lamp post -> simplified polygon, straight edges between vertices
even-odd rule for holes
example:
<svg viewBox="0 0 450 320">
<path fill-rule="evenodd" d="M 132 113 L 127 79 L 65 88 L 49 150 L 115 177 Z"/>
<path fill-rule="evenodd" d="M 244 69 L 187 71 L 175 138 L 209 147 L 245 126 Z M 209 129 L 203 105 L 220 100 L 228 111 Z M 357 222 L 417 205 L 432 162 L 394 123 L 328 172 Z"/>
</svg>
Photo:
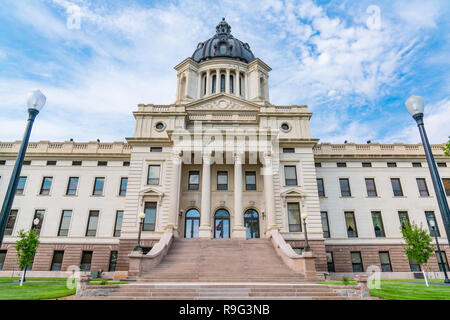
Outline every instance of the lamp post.
<svg viewBox="0 0 450 320">
<path fill-rule="evenodd" d="M 136 252 L 141 252 L 142 254 L 142 249 L 140 245 L 141 241 L 141 232 L 143 227 L 144 221 L 146 215 L 145 212 L 141 212 L 139 215 L 140 221 L 139 225 L 138 240 L 136 247 L 132 250 Z"/>
<path fill-rule="evenodd" d="M 305 236 L 305 246 L 304 251 L 306 252 L 311 251 L 311 249 L 309 245 L 307 234 L 307 229 L 306 224 L 307 214 L 305 213 L 304 212 L 301 216 L 302 221 L 303 219 L 303 224 Z"/>
<path fill-rule="evenodd" d="M 0 247 L 2 243 L 6 226 L 15 195 L 27 147 L 34 121 L 39 112 L 43 107 L 46 101 L 46 98 L 38 89 L 29 93 L 27 97 L 28 113 L 29 114 L 25 131 L 22 141 L 11 176 L 5 197 L 0 215 Z"/>
<path fill-rule="evenodd" d="M 442 264 L 443 264 L 443 271 L 445 279 L 444 280 L 445 283 L 450 283 L 450 281 L 448 278 L 448 276 L 446 270 L 446 266 L 444 262 L 445 261 L 443 258 L 442 253 L 438 240 L 436 229 L 436 225 L 434 219 L 430 220 L 430 225 L 433 231 L 437 248 L 438 254 Z"/>
<path fill-rule="evenodd" d="M 424 126 L 423 118 L 424 114 L 424 101 L 422 97 L 412 95 L 405 101 L 405 107 L 415 120 L 419 129 L 423 146 L 425 151 L 427 161 L 436 196 L 446 232 L 449 243 L 450 245 L 450 212 L 446 197 L 437 168 L 431 149 Z"/>
</svg>

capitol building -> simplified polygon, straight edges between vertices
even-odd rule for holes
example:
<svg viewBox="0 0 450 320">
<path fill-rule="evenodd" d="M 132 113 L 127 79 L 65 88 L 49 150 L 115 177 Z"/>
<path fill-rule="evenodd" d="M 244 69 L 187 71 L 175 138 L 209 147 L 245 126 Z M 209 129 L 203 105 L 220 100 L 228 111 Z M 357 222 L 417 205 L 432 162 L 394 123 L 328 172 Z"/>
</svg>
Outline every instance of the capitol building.
<svg viewBox="0 0 450 320">
<path fill-rule="evenodd" d="M 311 137 L 310 120 L 313 115 L 305 105 L 274 105 L 270 103 L 269 82 L 270 66 L 254 56 L 249 45 L 232 36 L 230 25 L 223 19 L 217 26 L 213 37 L 197 45 L 193 54 L 175 66 L 177 73 L 176 101 L 171 105 L 140 104 L 133 113 L 136 123 L 134 134 L 123 142 L 30 141 L 0 253 L 0 275 L 8 275 L 18 270 L 15 243 L 20 230 L 38 229 L 41 241 L 30 274 L 48 276 L 61 274 L 73 266 L 86 270 L 99 271 L 109 277 L 158 281 L 292 281 L 299 279 L 337 278 L 374 269 L 385 273 L 384 277 L 411 277 L 422 268 L 403 253 L 401 227 L 404 222 L 414 222 L 426 229 L 435 221 L 441 248 L 450 259 L 450 249 L 434 191 L 422 145 L 397 143 L 335 144 L 318 142 L 320 137 Z M 4 197 L 21 142 L 0 142 L 0 198 Z M 443 154 L 442 145 L 431 145 L 447 195 L 450 196 L 450 159 Z M 432 255 L 426 271 L 437 272 L 448 267 L 448 262 Z M 140 251 L 137 247 L 140 232 Z"/>
</svg>

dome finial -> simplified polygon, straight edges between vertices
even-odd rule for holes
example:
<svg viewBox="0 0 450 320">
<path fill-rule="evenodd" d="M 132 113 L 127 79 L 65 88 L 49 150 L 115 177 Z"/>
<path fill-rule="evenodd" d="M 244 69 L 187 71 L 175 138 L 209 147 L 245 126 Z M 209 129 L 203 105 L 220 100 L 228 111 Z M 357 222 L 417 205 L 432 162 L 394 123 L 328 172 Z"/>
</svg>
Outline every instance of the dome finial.
<svg viewBox="0 0 450 320">
<path fill-rule="evenodd" d="M 229 35 L 231 32 L 231 26 L 225 21 L 225 17 L 223 17 L 221 22 L 216 26 L 216 33 L 219 35 Z"/>
</svg>

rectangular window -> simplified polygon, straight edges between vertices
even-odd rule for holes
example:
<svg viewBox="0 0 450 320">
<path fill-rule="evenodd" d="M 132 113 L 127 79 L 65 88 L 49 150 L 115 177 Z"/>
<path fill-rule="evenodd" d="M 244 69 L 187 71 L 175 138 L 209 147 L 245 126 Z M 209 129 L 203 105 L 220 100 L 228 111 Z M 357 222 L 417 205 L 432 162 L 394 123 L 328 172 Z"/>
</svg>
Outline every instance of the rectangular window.
<svg viewBox="0 0 450 320">
<path fill-rule="evenodd" d="M 369 197 L 377 197 L 377 194 L 375 182 L 374 178 L 366 178 L 365 181 L 366 185 L 367 195 Z"/>
<path fill-rule="evenodd" d="M 245 174 L 245 176 L 246 190 L 256 190 L 256 172 L 254 171 L 246 171 Z"/>
<path fill-rule="evenodd" d="M 124 167 L 129 167 L 130 166 L 130 162 L 128 161 L 124 161 L 123 164 Z"/>
<path fill-rule="evenodd" d="M 36 209 L 35 212 L 34 217 L 32 223 L 32 228 L 36 230 L 38 234 L 40 234 L 44 218 L 45 212 L 45 210 L 40 209 Z M 38 222 L 37 224 L 34 222 Z"/>
<path fill-rule="evenodd" d="M 338 162 L 337 165 L 337 167 L 347 167 L 346 163 L 344 162 Z"/>
<path fill-rule="evenodd" d="M 149 165 L 148 170 L 148 175 L 147 184 L 150 185 L 159 185 L 160 179 L 160 165 Z"/>
<path fill-rule="evenodd" d="M 284 166 L 285 180 L 285 185 L 287 186 L 292 185 L 296 186 L 297 184 L 297 179 L 296 166 Z"/>
<path fill-rule="evenodd" d="M 120 237 L 121 231 L 122 222 L 123 218 L 123 210 L 119 210 L 116 212 L 116 216 L 115 223 L 114 232 L 113 236 L 116 237 Z"/>
<path fill-rule="evenodd" d="M 118 256 L 118 251 L 114 251 L 116 250 L 112 251 L 111 250 L 109 262 L 109 266 L 108 271 L 111 272 L 112 272 L 116 271 L 116 268 Z"/>
<path fill-rule="evenodd" d="M 145 202 L 145 217 L 142 231 L 155 231 L 156 219 L 157 202 Z"/>
<path fill-rule="evenodd" d="M 6 160 L 0 160 L 0 165 L 5 165 L 6 164 Z"/>
<path fill-rule="evenodd" d="M 381 267 L 381 271 L 384 272 L 392 272 L 392 268 L 390 258 L 389 252 L 387 251 L 381 251 L 383 252 L 379 252 L 379 255 Z"/>
<path fill-rule="evenodd" d="M 364 271 L 361 254 L 358 250 L 358 252 L 351 252 L 351 259 L 353 272 L 364 272 Z"/>
<path fill-rule="evenodd" d="M 27 178 L 28 177 L 19 177 L 19 181 L 18 182 L 16 191 L 16 195 L 22 195 L 24 194 L 24 190 Z"/>
<path fill-rule="evenodd" d="M 55 166 L 57 163 L 57 161 L 53 160 L 48 160 L 47 162 L 47 166 Z"/>
<path fill-rule="evenodd" d="M 79 178 L 80 177 L 70 177 L 68 183 L 67 189 L 66 191 L 66 195 L 76 195 L 77 191 L 78 184 Z"/>
<path fill-rule="evenodd" d="M 228 188 L 228 172 L 226 171 L 218 171 L 217 174 L 217 190 L 227 190 Z"/>
<path fill-rule="evenodd" d="M 82 161 L 77 160 L 73 160 L 75 161 L 72 161 L 72 166 L 81 166 L 82 165 Z"/>
<path fill-rule="evenodd" d="M 425 214 L 429 230 L 432 237 L 435 237 L 437 233 L 438 238 L 439 236 L 440 238 L 440 234 L 439 230 L 435 216 L 434 211 L 426 211 Z M 433 226 L 435 227 L 432 227 Z"/>
<path fill-rule="evenodd" d="M 355 212 L 345 212 L 345 217 L 347 232 L 347 234 L 349 238 L 353 238 L 358 237 L 358 235 L 355 218 L 354 213 Z"/>
<path fill-rule="evenodd" d="M 439 167 L 447 167 L 447 164 L 444 162 L 438 162 L 437 165 Z"/>
<path fill-rule="evenodd" d="M 427 197 L 429 196 L 429 192 L 427 187 L 425 178 L 418 178 L 416 179 L 419 191 L 420 196 L 423 197 Z"/>
<path fill-rule="evenodd" d="M 72 210 L 63 210 L 62 212 L 60 224 L 58 232 L 58 236 L 67 236 L 69 231 L 71 217 L 72 215 Z"/>
<path fill-rule="evenodd" d="M 5 231 L 5 235 L 12 235 L 17 217 L 18 211 L 17 209 L 12 209 L 10 212 L 7 223 Z"/>
<path fill-rule="evenodd" d="M 445 271 L 450 271 L 445 251 L 442 251 L 441 249 L 441 253 L 440 255 L 438 251 L 435 252 L 440 272 L 443 272 L 445 267 Z"/>
<path fill-rule="evenodd" d="M 283 148 L 283 153 L 295 153 L 295 148 Z"/>
<path fill-rule="evenodd" d="M 93 195 L 103 195 L 104 183 L 105 178 L 103 177 L 96 177 L 95 180 L 93 192 Z"/>
<path fill-rule="evenodd" d="M 446 194 L 449 198 L 450 196 L 450 178 L 443 178 L 442 181 L 443 179 L 443 184 L 445 191 Z"/>
<path fill-rule="evenodd" d="M 376 237 L 385 237 L 385 233 L 382 219 L 381 212 L 377 211 L 372 211 L 371 214 L 372 214 L 372 218 L 375 234 Z"/>
<path fill-rule="evenodd" d="M 397 167 L 397 166 L 396 162 L 388 162 L 387 165 L 387 167 Z"/>
<path fill-rule="evenodd" d="M 150 151 L 153 152 L 162 152 L 162 147 L 151 147 Z"/>
<path fill-rule="evenodd" d="M 55 250 L 53 254 L 50 271 L 61 271 L 64 254 L 64 251 L 60 250 Z"/>
<path fill-rule="evenodd" d="M 341 196 L 344 197 L 349 197 L 351 196 L 351 192 L 349 183 L 349 179 L 347 178 L 340 178 L 339 181 L 341 192 Z"/>
<path fill-rule="evenodd" d="M 49 195 L 50 193 L 51 186 L 52 182 L 52 177 L 44 177 L 42 182 L 40 191 L 40 195 Z"/>
<path fill-rule="evenodd" d="M 80 270 L 83 271 L 90 271 L 91 267 L 91 263 L 92 259 L 93 251 L 82 251 L 81 263 L 81 267 Z"/>
<path fill-rule="evenodd" d="M 25 166 L 31 165 L 31 160 L 24 160 L 23 163 L 24 167 Z"/>
<path fill-rule="evenodd" d="M 399 220 L 402 227 L 403 228 L 407 223 L 408 225 L 410 221 L 409 220 L 408 212 L 406 211 L 398 211 Z"/>
<path fill-rule="evenodd" d="M 422 167 L 422 163 L 418 162 L 413 162 L 412 165 L 412 167 Z"/>
<path fill-rule="evenodd" d="M 317 184 L 318 192 L 319 197 L 325 197 L 324 183 L 322 178 L 318 178 L 317 180 Z"/>
<path fill-rule="evenodd" d="M 321 217 L 323 232 L 323 237 L 326 238 L 330 238 L 330 235 L 329 224 L 327 211 L 321 211 Z"/>
<path fill-rule="evenodd" d="M 333 253 L 331 252 L 326 252 L 326 256 L 328 272 L 335 272 L 334 260 Z"/>
<path fill-rule="evenodd" d="M 362 167 L 372 167 L 372 163 L 370 162 L 363 162 L 362 165 Z"/>
<path fill-rule="evenodd" d="M 106 161 L 98 161 L 98 166 L 107 166 L 108 162 Z"/>
<path fill-rule="evenodd" d="M 128 179 L 127 177 L 122 177 L 121 180 L 120 185 L 120 189 L 119 194 L 120 196 L 124 196 L 126 195 Z"/>
<path fill-rule="evenodd" d="M 391 183 L 393 190 L 394 196 L 403 196 L 403 193 L 400 180 L 399 178 L 391 178 Z"/>
<path fill-rule="evenodd" d="M 288 203 L 287 206 L 288 214 L 289 232 L 301 232 L 302 230 L 301 225 L 300 208 L 299 203 Z"/>
<path fill-rule="evenodd" d="M 315 167 L 321 167 L 321 163 L 320 162 L 316 162 L 315 165 Z"/>
<path fill-rule="evenodd" d="M 422 271 L 420 265 L 418 264 L 417 263 L 414 259 L 409 259 L 409 263 L 411 272 L 420 272 Z"/>
<path fill-rule="evenodd" d="M 4 269 L 3 268 L 5 259 L 7 254 L 7 250 L 0 250 L 0 270 Z"/>
<path fill-rule="evenodd" d="M 97 227 L 98 223 L 99 215 L 99 211 L 97 210 L 92 210 L 90 211 L 89 212 L 88 223 L 86 232 L 86 236 L 96 236 Z"/>
<path fill-rule="evenodd" d="M 199 190 L 199 180 L 200 176 L 199 171 L 189 171 L 189 177 L 188 186 L 188 190 Z"/>
</svg>

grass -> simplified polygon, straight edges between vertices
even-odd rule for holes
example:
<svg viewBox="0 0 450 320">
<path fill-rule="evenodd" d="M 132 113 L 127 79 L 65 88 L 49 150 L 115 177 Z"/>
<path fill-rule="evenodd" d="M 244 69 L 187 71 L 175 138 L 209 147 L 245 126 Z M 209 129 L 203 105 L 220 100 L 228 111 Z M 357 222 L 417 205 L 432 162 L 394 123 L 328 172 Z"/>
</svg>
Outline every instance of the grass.
<svg viewBox="0 0 450 320">
<path fill-rule="evenodd" d="M 0 300 L 29 300 L 52 299 L 75 294 L 76 289 L 68 289 L 66 285 L 66 278 L 28 278 L 21 288 L 18 282 L 19 278 L 15 277 L 0 277 Z"/>
<path fill-rule="evenodd" d="M 371 296 L 377 297 L 390 300 L 450 300 L 450 287 L 448 286 L 431 285 L 428 287 L 418 279 L 402 279 L 403 281 L 416 280 L 417 283 L 403 283 L 398 280 L 394 281 L 389 280 L 381 281 L 381 289 L 371 289 L 370 292 Z"/>
</svg>

